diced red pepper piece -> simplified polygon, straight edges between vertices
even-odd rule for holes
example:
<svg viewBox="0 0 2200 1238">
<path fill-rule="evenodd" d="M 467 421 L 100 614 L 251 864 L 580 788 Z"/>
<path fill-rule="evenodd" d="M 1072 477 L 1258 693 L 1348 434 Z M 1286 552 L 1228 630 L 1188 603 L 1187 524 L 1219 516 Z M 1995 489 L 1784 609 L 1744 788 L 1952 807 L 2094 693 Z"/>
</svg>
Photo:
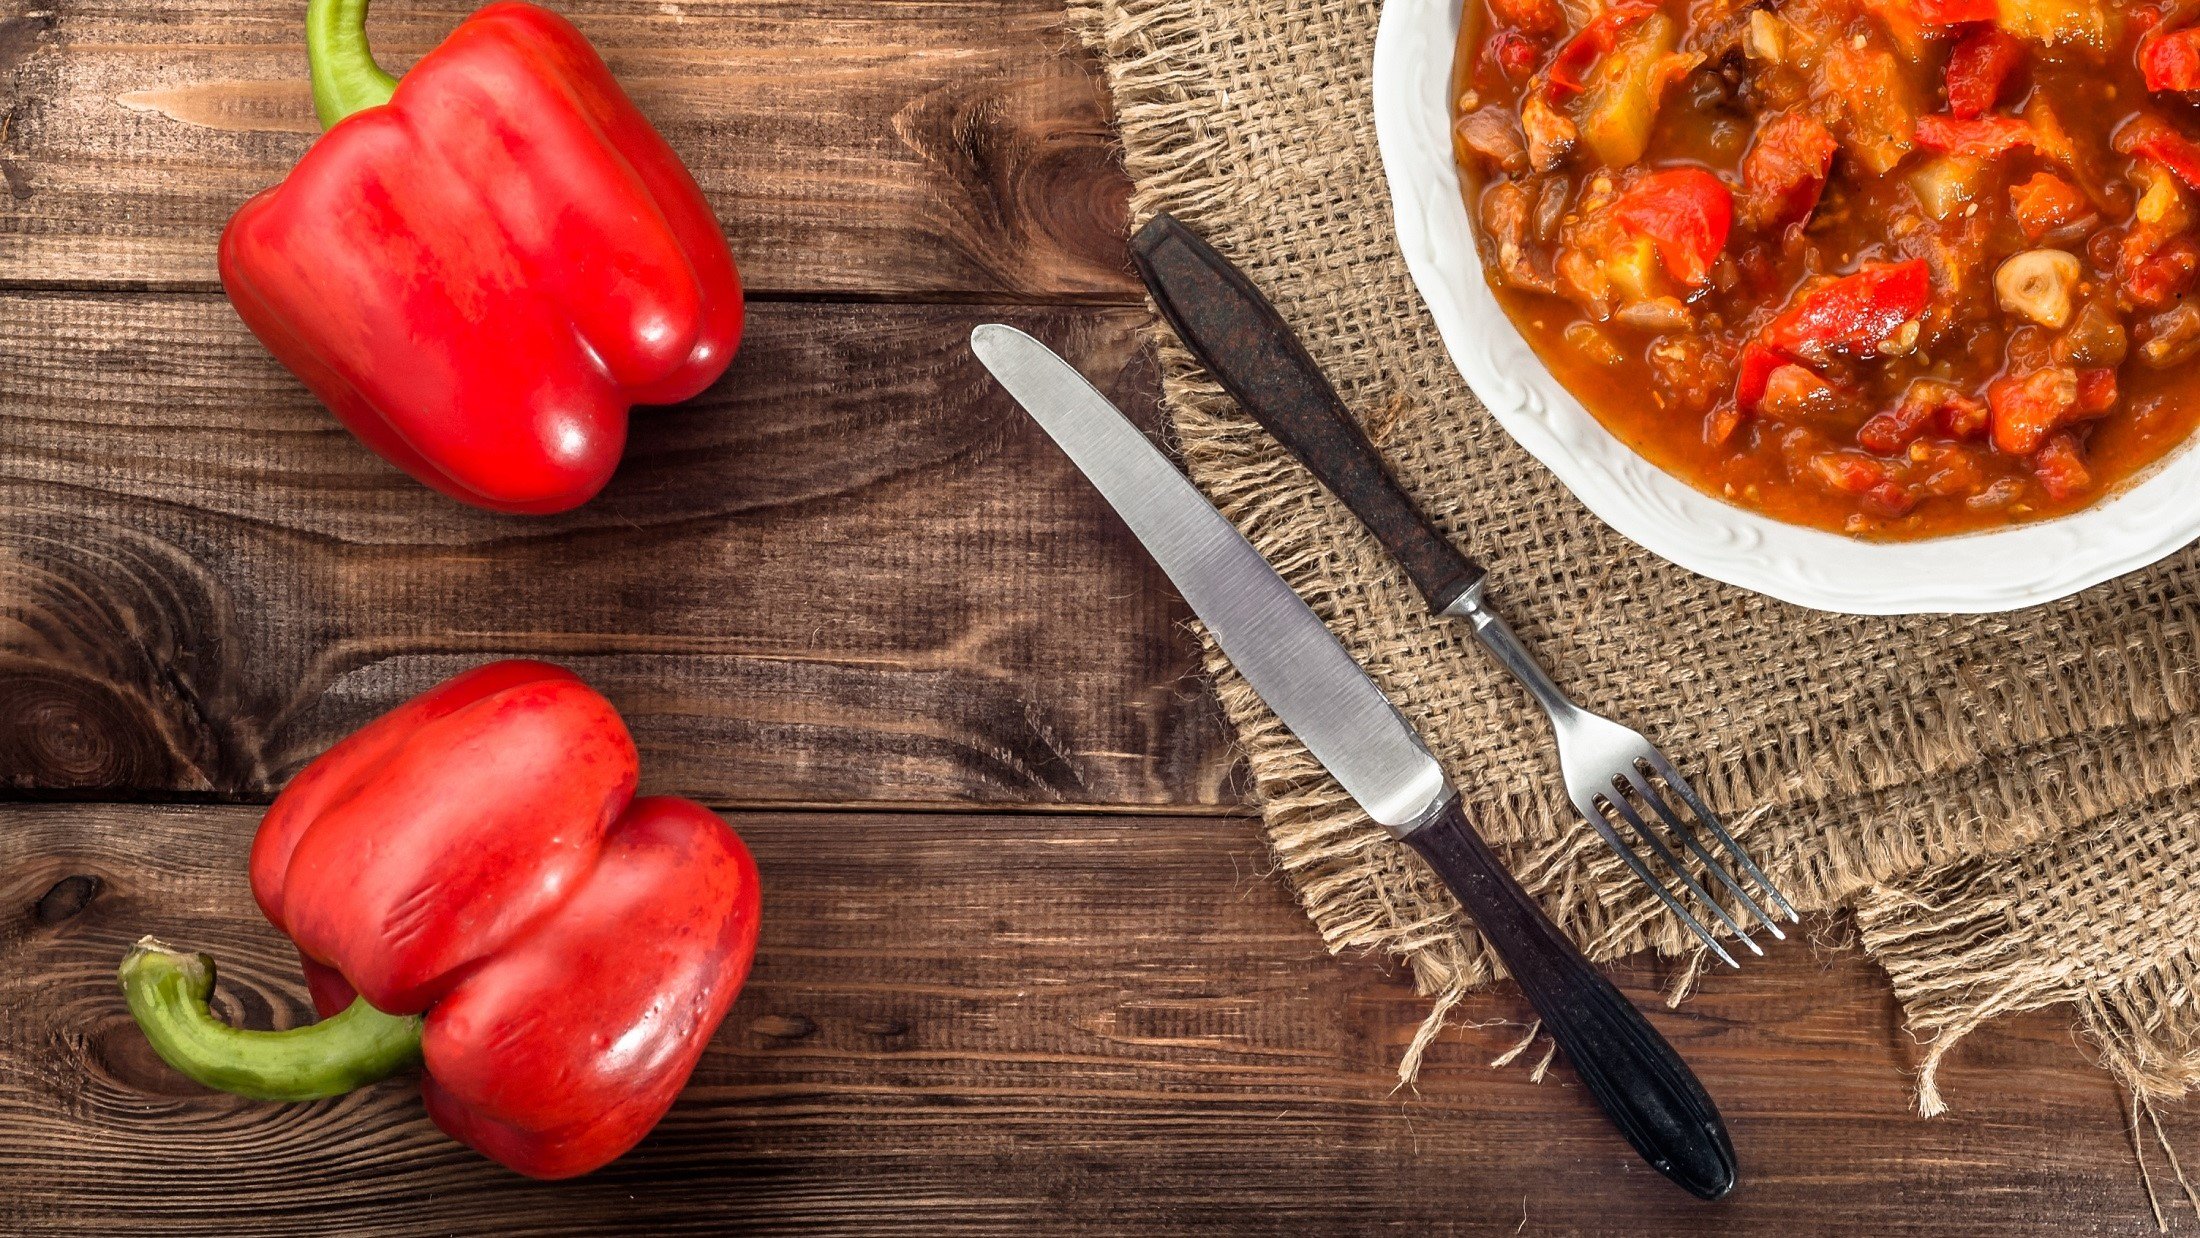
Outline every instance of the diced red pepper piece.
<svg viewBox="0 0 2200 1238">
<path fill-rule="evenodd" d="M 1895 481 L 1889 480 L 1874 487 L 1864 495 L 1861 506 L 1867 513 L 1888 518 L 1899 518 L 1914 510 L 1919 501 L 1919 496 L 1911 488 Z"/>
<path fill-rule="evenodd" d="M 1836 354 L 1867 361 L 1877 357 L 1902 327 L 1922 317 L 1932 291 L 1929 270 L 1923 259 L 1896 263 L 1866 264 L 1856 272 L 1806 292 L 1739 354 L 1735 404 L 1742 416 L 1755 415 L 1764 400 L 1773 372 L 1796 361 L 1816 366 Z"/>
<path fill-rule="evenodd" d="M 1814 457 L 1810 463 L 1828 489 L 1860 497 L 1860 508 L 1868 513 L 1890 518 L 1905 515 L 1917 505 L 1918 497 L 1911 489 L 1890 476 L 1885 464 L 1850 452 L 1828 452 Z"/>
<path fill-rule="evenodd" d="M 2072 418 L 2079 404 L 2079 381 L 2075 372 L 2065 367 L 2048 367 L 2020 377 L 2006 377 L 1989 385 L 1988 394 L 1992 423 L 1992 439 L 1996 449 L 2010 456 L 2028 456 L 2039 450 L 2048 437 Z"/>
<path fill-rule="evenodd" d="M 2121 397 L 2117 372 L 2112 369 L 2101 368 L 2081 371 L 2078 376 L 2077 399 L 2075 411 L 2079 418 L 2102 416 L 2113 410 Z"/>
<path fill-rule="evenodd" d="M 1707 418 L 1705 424 L 1705 441 L 1714 446 L 1723 445 L 1731 439 L 1746 418 L 1740 407 L 1730 404 L 1714 410 Z"/>
<path fill-rule="evenodd" d="M 2146 88 L 2151 91 L 2170 92 L 2200 91 L 2200 28 L 2188 27 L 2159 36 L 2147 42 L 2140 53 L 2140 64 Z"/>
<path fill-rule="evenodd" d="M 2089 217 L 2095 213 L 2093 205 L 2081 189 L 2066 179 L 2049 172 L 2040 172 L 2011 190 L 2013 216 L 2030 240 L 2038 242 L 2051 232 Z"/>
<path fill-rule="evenodd" d="M 1908 0 L 1907 7 L 1918 24 L 1940 26 L 1996 21 L 2000 15 L 2000 0 Z"/>
<path fill-rule="evenodd" d="M 1564 11 L 1556 0 L 1490 0 L 1490 9 L 1500 27 L 1531 35 L 1553 36 L 1564 30 L 1566 19 Z"/>
<path fill-rule="evenodd" d="M 2021 41 L 1994 25 L 1981 25 L 1968 30 L 1956 44 L 1944 74 L 1951 113 L 1960 120 L 1976 120 L 1996 108 L 2012 79 L 2027 61 L 2027 49 Z"/>
<path fill-rule="evenodd" d="M 1548 72 L 1548 95 L 1557 100 L 1582 92 L 1586 85 L 1586 76 L 1600 57 L 1618 44 L 1620 36 L 1661 10 L 1661 5 L 1650 0 L 1619 0 L 1599 14 L 1559 47 Z"/>
<path fill-rule="evenodd" d="M 1864 7 L 1876 17 L 1909 56 L 1921 53 L 1926 36 L 1940 28 L 1995 21 L 2000 15 L 2000 0 L 1864 0 Z"/>
<path fill-rule="evenodd" d="M 1515 82 L 1525 81 L 1532 76 L 1542 56 L 1542 46 L 1534 39 L 1513 30 L 1501 30 L 1492 37 L 1489 46 L 1490 58 L 1504 77 Z"/>
<path fill-rule="evenodd" d="M 1982 437 L 1989 421 L 1985 404 L 1959 393 L 1950 385 L 1929 380 L 1914 383 L 1895 407 L 1876 414 L 1857 429 L 1857 444 L 1880 456 L 1894 456 L 1908 447 L 1936 427 L 1943 436 L 1957 439 Z"/>
<path fill-rule="evenodd" d="M 2121 153 L 2148 158 L 2164 166 L 2189 186 L 2200 189 L 2200 146 L 2155 115 L 2140 115 L 2118 131 L 2114 139 L 2115 148 Z"/>
<path fill-rule="evenodd" d="M 1899 452 L 1920 436 L 1933 419 L 1935 409 L 1930 405 L 1905 400 L 1893 408 L 1874 415 L 1858 429 L 1856 437 L 1858 444 L 1877 455 L 1891 456 Z"/>
<path fill-rule="evenodd" d="M 1741 167 L 1747 218 L 1757 227 L 1770 230 L 1785 228 L 1807 221 L 1818 205 L 1840 143 L 1822 122 L 1801 112 L 1785 112 L 1773 117 L 1762 126 Z"/>
<path fill-rule="evenodd" d="M 1931 291 L 1929 268 L 1923 259 L 1896 263 L 1867 264 L 1855 272 L 1806 293 L 1788 310 L 1767 327 L 1762 342 L 1786 356 L 1809 360 L 1837 353 L 1865 361 L 1880 355 L 1883 346 L 1902 326 L 1923 316 Z"/>
<path fill-rule="evenodd" d="M 1918 146 L 1935 152 L 1987 159 L 1996 158 L 2022 147 L 2038 149 L 2043 145 L 2038 130 L 2026 120 L 2001 116 L 1984 116 L 1969 120 L 1942 114 L 1929 114 L 1920 118 L 1915 135 Z"/>
<path fill-rule="evenodd" d="M 1736 387 L 1736 404 L 1740 413 L 1745 416 L 1754 414 L 1761 405 L 1769 387 L 1771 374 L 1790 361 L 1776 351 L 1761 344 L 1752 343 L 1745 346 L 1738 359 L 1738 373 Z"/>
<path fill-rule="evenodd" d="M 1609 208 L 1615 222 L 1624 230 L 1652 241 L 1666 270 L 1675 280 L 1695 288 L 1709 282 L 1711 267 L 1724 251 L 1731 231 L 1734 212 L 1732 193 L 1715 175 L 1696 167 L 1656 172 L 1637 181 Z"/>
<path fill-rule="evenodd" d="M 1828 488 L 1848 494 L 1863 495 L 1888 481 L 1886 469 L 1880 462 L 1849 452 L 1827 452 L 1811 458 L 1811 466 Z"/>
<path fill-rule="evenodd" d="M 2164 240 L 2153 248 L 2125 261 L 2120 272 L 2120 287 L 2126 298 L 2135 306 L 2146 309 L 2163 309 L 2193 289 L 2200 280 L 2200 245 L 2189 236 L 2180 234 Z"/>
<path fill-rule="evenodd" d="M 2066 432 L 2054 435 L 2040 450 L 2034 462 L 2035 474 L 2043 490 L 2051 500 L 2062 501 L 2090 487 L 2092 478 L 2075 437 Z"/>
<path fill-rule="evenodd" d="M 1798 363 L 1790 362 L 1777 367 L 1769 376 L 1759 411 L 1777 420 L 1793 422 L 1829 409 L 1838 399 L 1838 391 L 1816 372 Z"/>
</svg>

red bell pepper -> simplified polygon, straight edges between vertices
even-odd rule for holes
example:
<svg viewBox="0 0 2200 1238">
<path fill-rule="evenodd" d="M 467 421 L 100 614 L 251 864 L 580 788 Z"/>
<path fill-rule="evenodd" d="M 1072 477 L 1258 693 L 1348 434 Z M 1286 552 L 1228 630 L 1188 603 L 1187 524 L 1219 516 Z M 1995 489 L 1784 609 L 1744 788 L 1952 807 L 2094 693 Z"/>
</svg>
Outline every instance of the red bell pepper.
<svg viewBox="0 0 2200 1238">
<path fill-rule="evenodd" d="M 2022 147 L 2038 149 L 2042 140 L 2039 131 L 2026 119 L 2003 116 L 1983 116 L 1968 120 L 1941 114 L 1928 114 L 1919 119 L 1915 135 L 1917 145 L 1929 151 L 1985 159 L 1996 159 Z"/>
<path fill-rule="evenodd" d="M 1741 166 L 1747 218 L 1757 227 L 1780 231 L 1806 223 L 1817 208 L 1839 148 L 1838 141 L 1822 122 L 1802 112 L 1779 112 L 1762 125 Z"/>
<path fill-rule="evenodd" d="M 1725 250 L 1733 224 L 1734 208 L 1732 193 L 1714 174 L 1699 168 L 1682 168 L 1650 173 L 1626 190 L 1610 207 L 1614 220 L 1629 233 L 1652 240 L 1667 272 L 1678 282 L 1695 288 L 1709 282 L 1711 269 Z"/>
<path fill-rule="evenodd" d="M 479 10 L 396 83 L 374 64 L 364 35 L 365 0 L 309 0 L 307 25 L 315 103 L 327 131 L 284 182 L 248 200 L 224 230 L 218 258 L 223 285 L 244 322 L 367 445 L 426 484 L 469 503 L 505 512 L 546 513 L 577 507 L 604 487 L 622 454 L 630 406 L 682 402 L 707 388 L 728 366 L 742 330 L 743 304 L 734 262 L 710 208 L 676 155 L 627 98 L 588 42 L 560 16 L 511 0 Z"/>
<path fill-rule="evenodd" d="M 1580 93 L 1586 88 L 1586 78 L 1598 59 L 1615 48 L 1623 35 L 1661 10 L 1660 0 L 1616 0 L 1560 45 L 1547 74 L 1547 97 L 1556 102 Z"/>
<path fill-rule="evenodd" d="M 624 1153 L 666 1113 L 743 983 L 755 948 L 759 915 L 758 875 L 740 839 L 706 808 L 674 797 L 635 798 L 637 751 L 612 705 L 568 672 L 542 663 L 508 660 L 461 675 L 402 705 L 328 751 L 290 784 L 265 816 L 251 849 L 251 887 L 266 916 L 298 944 L 321 1023 L 285 1032 L 246 1031 L 219 1023 L 208 1010 L 214 964 L 146 938 L 122 964 L 121 982 L 131 1010 L 159 1055 L 199 1083 L 261 1100 L 304 1100 L 336 1095 L 423 1061 L 427 1110 L 443 1130 L 519 1172 L 549 1179 L 587 1172 Z"/>
<path fill-rule="evenodd" d="M 2116 132 L 2113 145 L 2121 153 L 2153 160 L 2166 168 L 2189 186 L 2200 190 L 2200 144 L 2185 136 L 2160 117 L 2142 113 Z"/>
<path fill-rule="evenodd" d="M 2140 62 L 2146 88 L 2154 92 L 2200 92 L 2200 27 L 2186 27 L 2151 38 L 2141 46 Z"/>
<path fill-rule="evenodd" d="M 1931 288 L 1929 268 L 1922 259 L 1891 263 L 1867 263 L 1854 272 L 1807 292 L 1764 329 L 1763 342 L 1786 356 L 1815 363 L 1835 353 L 1867 361 L 1881 355 L 1882 346 L 1904 325 L 1920 318 L 1928 306 Z"/>
<path fill-rule="evenodd" d="M 1893 263 L 1866 263 L 1853 273 L 1830 281 L 1801 295 L 1742 350 L 1736 385 L 1736 405 L 1742 416 L 1753 415 L 1764 400 L 1772 373 L 1788 363 L 1819 367 L 1836 355 L 1866 362 L 1882 355 L 1904 326 L 1920 319 L 1929 304 L 1931 289 L 1929 266 L 1920 259 Z"/>
<path fill-rule="evenodd" d="M 1907 27 L 1943 27 L 1998 20 L 2000 13 L 1999 0 L 1869 0 L 1869 7 L 1888 22 L 1898 22 Z"/>
<path fill-rule="evenodd" d="M 1996 108 L 2029 56 L 2024 42 L 1995 26 L 1981 25 L 1966 31 L 1954 47 L 1945 71 L 1945 83 L 1951 113 L 1959 120 L 1977 120 Z"/>
<path fill-rule="evenodd" d="M 1530 36 L 1552 36 L 1565 29 L 1566 15 L 1557 0 L 1491 0 L 1491 9 L 1499 24 L 1509 30 Z"/>
</svg>

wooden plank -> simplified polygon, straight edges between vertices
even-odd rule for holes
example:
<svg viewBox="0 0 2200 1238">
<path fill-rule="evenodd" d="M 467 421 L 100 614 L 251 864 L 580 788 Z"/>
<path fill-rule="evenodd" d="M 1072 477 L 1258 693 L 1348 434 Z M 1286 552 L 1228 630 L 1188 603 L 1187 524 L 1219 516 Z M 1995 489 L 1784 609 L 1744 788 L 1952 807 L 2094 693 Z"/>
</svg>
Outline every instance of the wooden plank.
<svg viewBox="0 0 2200 1238">
<path fill-rule="evenodd" d="M 1058 0 L 897 0 L 890 4 L 737 0 L 576 0 L 556 6 L 582 28 L 693 170 L 722 219 L 756 292 L 1128 300 L 1136 290 L 1120 237 L 1128 187 L 1115 162 L 1102 91 L 1089 67 L 1072 58 Z M 301 2 L 261 9 L 209 0 L 0 0 L 0 285 L 213 287 L 216 236 L 239 202 L 283 177 L 317 131 L 305 82 Z M 400 69 L 436 43 L 475 5 L 386 4 L 369 29 L 386 64 Z"/>
<path fill-rule="evenodd" d="M 1907 1045 L 1882 980 L 1853 953 L 1791 943 L 1745 974 L 1716 976 L 1680 1012 L 1653 1015 L 1690 1056 L 1732 1123 L 1746 1178 L 1726 1204 L 1697 1205 L 1635 1162 L 1561 1069 L 1544 1083 L 1484 1064 L 1517 1037 L 1525 1006 L 1508 991 L 1472 998 L 1433 1054 L 1417 1091 L 1394 1092 L 1392 1069 L 1426 1004 L 1367 960 L 1330 960 L 1267 867 L 1250 822 L 1207 818 L 737 815 L 765 875 L 767 924 L 756 974 L 679 1106 L 634 1154 L 594 1177 L 553 1187 L 522 1181 L 441 1140 L 399 1081 L 341 1101 L 282 1108 L 201 1093 L 150 1056 L 114 993 L 111 970 L 128 942 L 148 930 L 220 957 L 225 1011 L 263 1026 L 304 1017 L 292 957 L 250 905 L 243 870 L 251 809 L 42 805 L 0 809 L 0 1228 L 10 1233 L 248 1235 L 296 1232 L 487 1234 L 783 1232 L 802 1227 L 873 1233 L 1190 1233 L 2131 1234 L 2151 1227 L 2116 1093 L 2052 1012 L 1993 1025 L 1961 1050 L 1944 1079 L 1957 1116 L 1927 1123 L 1907 1112 Z M 1625 968 L 1624 987 L 1648 1001 L 1662 977 L 1651 967 Z M 2190 1152 L 2200 1116 L 2171 1113 L 2171 1135 Z"/>
<path fill-rule="evenodd" d="M 732 374 L 695 403 L 638 416 L 624 467 L 603 497 L 565 517 L 517 518 L 478 512 L 426 491 L 364 450 L 256 346 L 219 296 L 0 296 L 0 784 L 21 791 L 263 798 L 340 735 L 440 678 L 495 656 L 540 656 L 572 666 L 612 697 L 632 723 L 653 781 L 718 802 L 1210 805 L 1233 802 L 1222 723 L 1199 683 L 1181 602 L 1104 504 L 967 353 L 968 330 L 998 312 L 969 307 L 760 305 Z M 1138 348 L 1139 312 L 1097 309 L 1007 313 L 1054 343 L 1150 424 L 1156 416 L 1154 368 Z"/>
</svg>

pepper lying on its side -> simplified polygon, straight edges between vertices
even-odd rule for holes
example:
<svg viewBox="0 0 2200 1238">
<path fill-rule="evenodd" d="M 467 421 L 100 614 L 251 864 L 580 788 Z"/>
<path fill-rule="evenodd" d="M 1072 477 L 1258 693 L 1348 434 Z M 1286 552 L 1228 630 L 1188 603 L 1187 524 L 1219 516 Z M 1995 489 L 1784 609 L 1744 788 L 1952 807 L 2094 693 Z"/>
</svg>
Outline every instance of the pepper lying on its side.
<svg viewBox="0 0 2200 1238">
<path fill-rule="evenodd" d="M 622 455 L 630 406 L 681 402 L 703 391 L 727 368 L 741 333 L 744 309 L 735 265 L 713 213 L 678 157 L 631 102 L 581 33 L 553 12 L 510 0 L 481 9 L 395 83 L 371 59 L 364 31 L 366 0 L 309 0 L 307 34 L 316 106 L 327 129 L 284 182 L 248 200 L 225 228 L 218 257 L 223 286 L 246 325 L 367 445 L 426 484 L 475 505 L 516 513 L 558 512 L 584 503 L 605 485 Z"/>
<path fill-rule="evenodd" d="M 666 797 L 634 799 L 638 756 L 612 706 L 570 673 L 543 663 L 507 660 L 456 677 L 403 705 L 332 748 L 292 782 L 263 819 L 251 853 L 252 890 L 268 918 L 298 944 L 321 1023 L 281 1033 L 232 1029 L 211 1016 L 212 962 L 144 939 L 123 962 L 120 978 L 131 1011 L 163 1059 L 202 1084 L 261 1100 L 302 1100 L 337 1095 L 425 1060 L 422 1089 L 431 1115 L 446 1132 L 521 1173 L 550 1179 L 588 1172 L 626 1152 L 665 1114 L 739 990 L 752 960 L 760 920 L 757 876 L 747 849 L 721 820 L 694 802 Z"/>
</svg>

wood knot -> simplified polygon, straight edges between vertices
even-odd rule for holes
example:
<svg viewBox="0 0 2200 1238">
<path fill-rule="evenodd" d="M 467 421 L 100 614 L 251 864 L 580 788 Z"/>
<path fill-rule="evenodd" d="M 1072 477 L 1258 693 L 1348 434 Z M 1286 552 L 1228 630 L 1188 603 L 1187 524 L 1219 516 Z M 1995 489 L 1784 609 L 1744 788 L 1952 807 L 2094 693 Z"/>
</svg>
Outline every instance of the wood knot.
<svg viewBox="0 0 2200 1238">
<path fill-rule="evenodd" d="M 231 680 L 242 663 L 228 652 L 233 611 L 219 581 L 182 546 L 113 522 L 34 510 L 0 513 L 0 598 L 6 598 L 9 623 L 0 626 L 0 789 L 260 790 L 262 781 Z"/>
<path fill-rule="evenodd" d="M 896 136 L 957 185 L 968 202 L 946 235 L 966 265 L 1012 288 L 1033 291 L 1065 288 L 1118 293 L 1138 287 L 1119 240 L 1131 189 L 1116 160 L 1113 129 L 1096 83 L 1086 82 L 1066 100 L 1058 78 L 990 79 L 926 92 L 891 118 Z"/>
<path fill-rule="evenodd" d="M 178 776 L 171 751 L 142 706 L 123 700 L 111 687 L 62 668 L 16 665 L 0 682 L 0 763 L 16 786 L 90 788 L 167 784 Z"/>
<path fill-rule="evenodd" d="M 185 1098 L 218 1094 L 177 1071 L 160 1058 L 136 1023 L 125 1015 L 102 1025 L 91 1037 L 89 1056 L 96 1066 L 127 1091 L 143 1096 Z"/>
<path fill-rule="evenodd" d="M 907 1035 L 911 1029 L 910 1024 L 904 1020 L 894 1019 L 873 1019 L 863 1021 L 857 1025 L 857 1030 L 864 1034 L 885 1038 L 894 1038 Z"/>
<path fill-rule="evenodd" d="M 816 1025 L 811 1019 L 797 1015 L 766 1015 L 753 1020 L 749 1028 L 757 1034 L 774 1039 L 797 1040 L 809 1037 L 816 1032 Z"/>
<path fill-rule="evenodd" d="M 94 875 L 78 874 L 65 877 L 49 888 L 33 905 L 32 914 L 37 923 L 46 926 L 56 925 L 80 915 L 104 887 L 101 879 Z"/>
</svg>

